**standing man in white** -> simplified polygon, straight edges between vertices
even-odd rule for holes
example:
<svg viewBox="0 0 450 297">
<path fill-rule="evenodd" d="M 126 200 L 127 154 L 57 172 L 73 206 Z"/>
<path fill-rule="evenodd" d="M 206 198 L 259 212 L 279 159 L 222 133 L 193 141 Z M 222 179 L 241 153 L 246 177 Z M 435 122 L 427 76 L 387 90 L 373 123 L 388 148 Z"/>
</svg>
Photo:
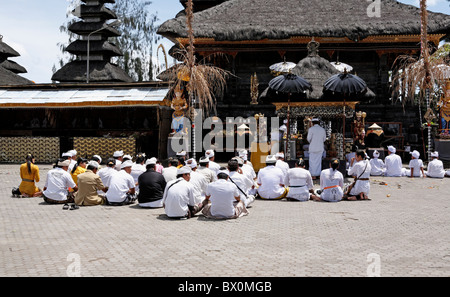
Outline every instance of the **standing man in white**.
<svg viewBox="0 0 450 297">
<path fill-rule="evenodd" d="M 326 140 L 326 130 L 319 125 L 320 122 L 318 118 L 313 118 L 312 120 L 313 126 L 308 129 L 307 139 L 309 143 L 309 170 L 313 179 L 316 179 L 316 177 L 320 176 L 322 169 L 322 158 L 324 150 L 324 143 Z"/>
</svg>

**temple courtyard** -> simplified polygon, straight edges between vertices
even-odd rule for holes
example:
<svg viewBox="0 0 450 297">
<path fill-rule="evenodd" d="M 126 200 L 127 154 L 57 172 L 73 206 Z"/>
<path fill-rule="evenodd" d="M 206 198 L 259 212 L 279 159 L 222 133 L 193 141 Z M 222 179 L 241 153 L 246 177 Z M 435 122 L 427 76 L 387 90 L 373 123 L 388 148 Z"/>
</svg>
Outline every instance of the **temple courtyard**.
<svg viewBox="0 0 450 297">
<path fill-rule="evenodd" d="M 328 203 L 322 202 L 254 201 L 249 215 L 235 220 L 213 221 L 200 215 L 188 220 L 173 220 L 166 217 L 163 209 L 142 209 L 136 205 L 116 207 L 108 206 L 81 207 L 75 210 L 63 210 L 61 205 L 48 205 L 40 198 L 11 198 L 11 188 L 20 184 L 19 165 L 0 165 L 0 276 L 17 276 L 30 277 L 53 276 L 57 277 L 74 276 L 90 277 L 107 276 L 190 277 L 301 277 L 305 276 L 360 277 L 370 276 L 393 277 L 405 276 L 418 277 L 450 277 L 450 227 L 449 220 L 450 194 L 450 179 L 372 177 L 370 201 Z M 50 165 L 39 165 L 42 176 L 38 186 L 43 187 Z"/>
</svg>

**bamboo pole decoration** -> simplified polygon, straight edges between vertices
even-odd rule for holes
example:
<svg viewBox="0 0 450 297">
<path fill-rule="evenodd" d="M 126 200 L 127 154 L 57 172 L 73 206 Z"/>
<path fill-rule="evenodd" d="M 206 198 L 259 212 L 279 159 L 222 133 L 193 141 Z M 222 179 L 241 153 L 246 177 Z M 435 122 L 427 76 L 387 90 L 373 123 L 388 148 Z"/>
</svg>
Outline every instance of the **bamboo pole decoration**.
<svg viewBox="0 0 450 297">
<path fill-rule="evenodd" d="M 424 62 L 425 78 L 423 87 L 425 90 L 425 92 L 427 111 L 430 107 L 430 88 L 432 87 L 429 58 L 429 53 L 427 33 L 428 14 L 427 11 L 427 0 L 420 0 L 421 24 L 421 56 Z M 427 148 L 428 156 L 428 161 L 432 160 L 431 159 L 431 127 L 428 122 L 428 150 Z"/>
</svg>

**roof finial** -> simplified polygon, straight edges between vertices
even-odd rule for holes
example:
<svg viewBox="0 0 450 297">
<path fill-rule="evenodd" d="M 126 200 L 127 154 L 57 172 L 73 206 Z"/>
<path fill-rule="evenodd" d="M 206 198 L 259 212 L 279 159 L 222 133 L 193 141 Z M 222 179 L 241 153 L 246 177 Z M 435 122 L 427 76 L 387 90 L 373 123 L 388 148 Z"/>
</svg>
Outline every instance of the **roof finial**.
<svg viewBox="0 0 450 297">
<path fill-rule="evenodd" d="M 312 40 L 308 43 L 307 47 L 308 51 L 308 56 L 311 57 L 317 57 L 319 56 L 318 51 L 319 51 L 318 49 L 320 45 L 320 43 L 314 40 L 314 37 L 312 37 Z"/>
</svg>

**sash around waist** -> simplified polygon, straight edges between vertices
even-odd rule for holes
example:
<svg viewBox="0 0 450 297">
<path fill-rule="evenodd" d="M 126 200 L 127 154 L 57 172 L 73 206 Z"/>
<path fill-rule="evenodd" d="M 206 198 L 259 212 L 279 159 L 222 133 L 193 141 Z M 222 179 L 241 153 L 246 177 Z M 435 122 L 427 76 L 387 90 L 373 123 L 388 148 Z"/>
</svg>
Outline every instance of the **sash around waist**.
<svg viewBox="0 0 450 297">
<path fill-rule="evenodd" d="M 292 188 L 297 188 L 304 187 L 307 185 L 292 185 L 288 187 Z"/>
<path fill-rule="evenodd" d="M 34 180 L 27 179 L 23 178 L 22 181 L 29 182 L 34 182 Z"/>
</svg>

